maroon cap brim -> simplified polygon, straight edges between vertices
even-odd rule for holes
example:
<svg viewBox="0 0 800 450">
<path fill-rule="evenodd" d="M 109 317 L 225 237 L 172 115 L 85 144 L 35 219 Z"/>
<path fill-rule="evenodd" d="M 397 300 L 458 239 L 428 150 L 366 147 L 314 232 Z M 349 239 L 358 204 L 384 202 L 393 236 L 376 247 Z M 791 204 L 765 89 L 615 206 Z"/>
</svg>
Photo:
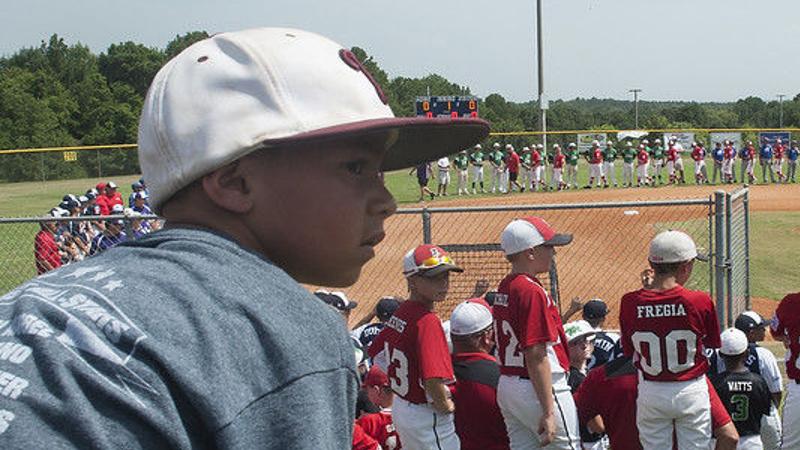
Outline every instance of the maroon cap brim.
<svg viewBox="0 0 800 450">
<path fill-rule="evenodd" d="M 388 171 L 412 167 L 424 162 L 433 161 L 477 144 L 488 136 L 491 127 L 486 120 L 474 118 L 448 118 L 403 117 L 399 118 L 373 119 L 324 128 L 283 138 L 264 141 L 263 146 L 275 146 L 311 142 L 336 140 L 355 137 L 362 135 L 385 133 L 389 135 L 390 143 L 381 170 Z"/>
</svg>

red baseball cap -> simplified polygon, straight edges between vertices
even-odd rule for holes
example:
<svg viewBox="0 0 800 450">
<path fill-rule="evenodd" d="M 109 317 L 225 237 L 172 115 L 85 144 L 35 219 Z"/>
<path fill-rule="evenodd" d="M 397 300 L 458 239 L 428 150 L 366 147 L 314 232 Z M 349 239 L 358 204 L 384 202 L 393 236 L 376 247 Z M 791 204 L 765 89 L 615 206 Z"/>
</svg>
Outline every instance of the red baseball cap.
<svg viewBox="0 0 800 450">
<path fill-rule="evenodd" d="M 106 184 L 103 182 L 99 182 L 95 187 L 97 191 L 101 193 L 105 190 Z"/>
<path fill-rule="evenodd" d="M 363 384 L 364 387 L 377 386 L 382 387 L 386 387 L 390 386 L 390 382 L 387 374 L 382 371 L 378 366 L 373 365 L 368 372 L 364 379 Z"/>
<path fill-rule="evenodd" d="M 423 244 L 407 252 L 403 260 L 403 274 L 407 277 L 418 274 L 427 277 L 432 277 L 446 271 L 463 272 L 462 268 L 458 267 L 445 250 L 438 246 L 430 244 Z"/>
<path fill-rule="evenodd" d="M 512 255 L 540 245 L 553 246 L 562 246 L 571 243 L 573 238 L 572 234 L 559 234 L 543 219 L 539 217 L 531 216 L 515 220 L 508 224 L 501 234 L 501 247 L 506 255 Z"/>
</svg>

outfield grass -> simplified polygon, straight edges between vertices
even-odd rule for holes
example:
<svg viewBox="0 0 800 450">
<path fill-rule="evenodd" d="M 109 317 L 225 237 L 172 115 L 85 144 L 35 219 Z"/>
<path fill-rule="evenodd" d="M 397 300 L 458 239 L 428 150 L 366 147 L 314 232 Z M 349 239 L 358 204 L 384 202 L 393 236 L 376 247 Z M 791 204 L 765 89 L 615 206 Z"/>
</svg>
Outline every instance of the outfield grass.
<svg viewBox="0 0 800 450">
<path fill-rule="evenodd" d="M 750 244 L 751 296 L 780 300 L 788 293 L 797 291 L 800 278 L 796 259 L 800 253 L 800 212 L 759 212 L 750 214 L 750 225 L 751 235 Z"/>
</svg>

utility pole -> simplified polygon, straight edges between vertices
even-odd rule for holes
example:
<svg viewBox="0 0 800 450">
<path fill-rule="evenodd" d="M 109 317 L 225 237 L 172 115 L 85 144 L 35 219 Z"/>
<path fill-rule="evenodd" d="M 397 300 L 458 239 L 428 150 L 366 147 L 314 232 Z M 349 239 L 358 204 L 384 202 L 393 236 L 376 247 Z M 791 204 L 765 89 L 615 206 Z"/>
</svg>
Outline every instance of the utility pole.
<svg viewBox="0 0 800 450">
<path fill-rule="evenodd" d="M 787 95 L 783 94 L 777 94 L 777 96 L 779 100 L 779 112 L 780 110 L 779 117 L 779 128 L 783 128 L 783 98 Z"/>
<path fill-rule="evenodd" d="M 542 140 L 545 153 L 548 151 L 547 142 L 547 137 L 546 133 L 547 129 L 546 120 L 546 112 L 549 107 L 548 101 L 544 93 L 543 57 L 542 28 L 542 0 L 537 0 L 537 48 L 538 70 L 538 98 L 541 115 L 541 122 Z"/>
<path fill-rule="evenodd" d="M 638 95 L 642 90 L 643 89 L 634 88 L 636 89 L 632 89 L 628 90 L 634 94 L 635 117 L 635 129 L 639 130 L 639 126 L 638 122 L 639 118 L 638 103 Z"/>
</svg>

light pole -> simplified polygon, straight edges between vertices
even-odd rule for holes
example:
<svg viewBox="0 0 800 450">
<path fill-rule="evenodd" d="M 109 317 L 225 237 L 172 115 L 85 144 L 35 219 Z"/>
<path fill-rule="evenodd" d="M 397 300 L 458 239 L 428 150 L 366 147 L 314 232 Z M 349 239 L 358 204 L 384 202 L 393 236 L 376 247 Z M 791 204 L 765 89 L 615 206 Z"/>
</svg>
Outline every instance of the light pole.
<svg viewBox="0 0 800 450">
<path fill-rule="evenodd" d="M 547 141 L 547 137 L 546 133 L 547 129 L 546 120 L 546 112 L 549 106 L 548 101 L 544 94 L 543 63 L 542 25 L 542 0 L 537 0 L 537 10 L 536 14 L 537 24 L 537 49 L 538 71 L 538 98 L 541 115 L 541 126 L 543 147 L 545 152 L 548 152 Z"/>
<path fill-rule="evenodd" d="M 780 110 L 779 117 L 779 128 L 783 128 L 783 98 L 787 95 L 781 94 L 777 94 L 777 96 L 779 100 L 779 112 Z"/>
<path fill-rule="evenodd" d="M 638 122 L 639 118 L 638 103 L 638 94 L 643 90 L 636 88 L 632 89 L 628 90 L 634 94 L 635 117 L 635 130 L 639 128 Z"/>
</svg>

